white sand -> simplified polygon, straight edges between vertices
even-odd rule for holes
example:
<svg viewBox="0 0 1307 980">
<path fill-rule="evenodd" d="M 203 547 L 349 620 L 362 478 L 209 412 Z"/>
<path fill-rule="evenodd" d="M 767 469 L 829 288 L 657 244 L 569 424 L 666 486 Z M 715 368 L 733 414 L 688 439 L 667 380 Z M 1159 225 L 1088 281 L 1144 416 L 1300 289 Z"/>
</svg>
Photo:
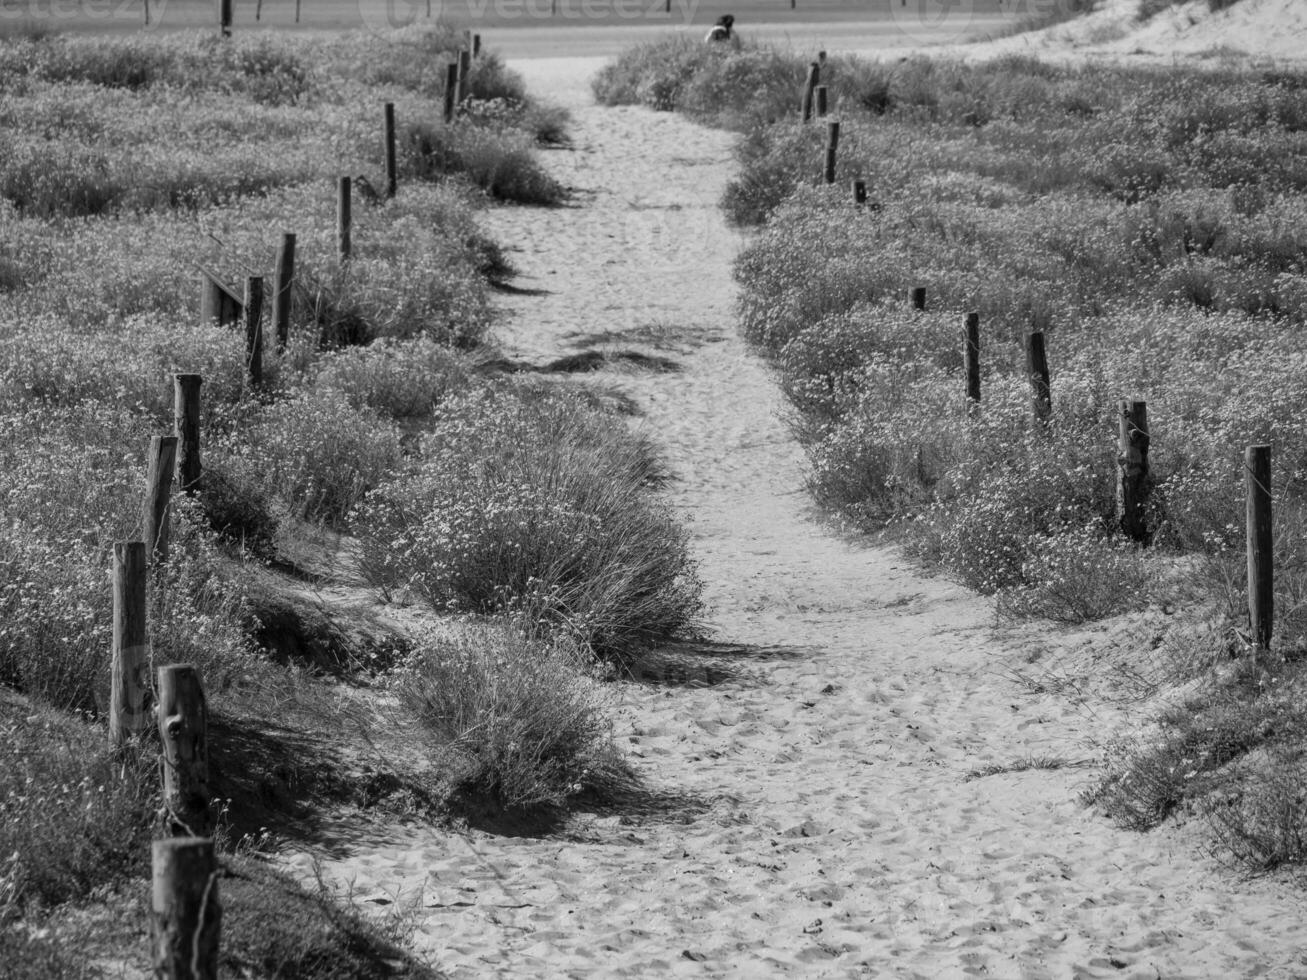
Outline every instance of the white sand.
<svg viewBox="0 0 1307 980">
<path fill-rule="evenodd" d="M 1121 708 L 1032 691 L 1013 678 L 1062 661 L 1086 638 L 1031 629 L 999 637 L 987 603 L 942 580 L 921 578 L 890 550 L 851 546 L 813 521 L 802 486 L 801 452 L 778 419 L 781 400 L 765 369 L 735 336 L 731 260 L 740 239 L 724 225 L 716 204 L 732 169 L 729 135 L 639 108 L 597 109 L 585 84 L 598 61 L 541 58 L 517 63 L 533 91 L 571 106 L 577 148 L 546 154 L 554 173 L 577 190 L 577 206 L 553 210 L 502 208 L 488 214 L 489 232 L 514 246 L 523 286 L 550 290 L 547 296 L 506 298 L 502 339 L 511 354 L 539 360 L 571 351 L 576 334 L 660 325 L 685 330 L 681 374 L 605 372 L 595 382 L 615 384 L 635 398 L 675 466 L 674 502 L 692 521 L 718 641 L 732 645 L 698 661 L 739 675 L 715 686 L 624 685 L 618 734 L 651 788 L 669 796 L 623 813 L 581 816 L 566 835 L 545 839 L 443 834 L 424 827 L 342 828 L 322 866 L 367 900 L 405 902 L 415 910 L 416 946 L 453 977 L 875 976 L 898 977 L 1303 977 L 1307 970 L 1302 894 L 1274 878 L 1246 882 L 1203 855 L 1197 828 L 1125 833 L 1076 801 L 1094 769 L 1081 767 L 966 778 L 974 769 L 1035 756 L 1094 762 L 1094 745 L 1126 721 Z M 311 856 L 286 858 L 307 874 Z"/>
</svg>

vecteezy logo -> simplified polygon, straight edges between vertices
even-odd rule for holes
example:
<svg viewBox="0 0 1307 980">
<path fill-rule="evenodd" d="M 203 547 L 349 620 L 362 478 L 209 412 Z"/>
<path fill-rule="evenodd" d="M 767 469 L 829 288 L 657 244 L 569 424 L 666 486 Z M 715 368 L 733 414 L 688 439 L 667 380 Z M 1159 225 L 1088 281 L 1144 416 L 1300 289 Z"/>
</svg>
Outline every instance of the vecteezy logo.
<svg viewBox="0 0 1307 980">
<path fill-rule="evenodd" d="M 890 9 L 892 17 L 899 29 L 914 40 L 924 43 L 946 43 L 960 39 L 972 25 L 974 17 L 974 0 L 890 0 Z"/>
<path fill-rule="evenodd" d="M 358 0 L 358 8 L 364 25 L 373 32 L 381 33 L 409 26 L 426 16 L 429 0 Z"/>
</svg>

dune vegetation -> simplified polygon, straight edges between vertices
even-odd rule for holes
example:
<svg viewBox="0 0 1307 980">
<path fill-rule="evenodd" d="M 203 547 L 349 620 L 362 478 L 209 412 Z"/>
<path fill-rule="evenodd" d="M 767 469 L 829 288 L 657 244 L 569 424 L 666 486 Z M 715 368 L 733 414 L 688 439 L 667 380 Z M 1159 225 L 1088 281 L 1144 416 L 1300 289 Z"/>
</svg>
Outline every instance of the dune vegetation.
<svg viewBox="0 0 1307 980">
<path fill-rule="evenodd" d="M 1303 329 L 1307 322 L 1307 74 L 1278 68 L 1056 65 L 1018 56 L 973 64 L 916 57 L 888 63 L 832 55 L 819 68 L 834 114 L 804 123 L 799 112 L 808 58 L 742 43 L 708 46 L 671 41 L 632 49 L 604 69 L 593 85 L 599 100 L 677 110 L 737 131 L 740 171 L 720 202 L 731 220 L 754 231 L 737 262 L 740 329 L 773 366 L 809 460 L 809 491 L 831 514 L 864 531 L 887 533 L 923 562 L 994 598 L 999 616 L 1072 625 L 1145 609 L 1184 610 L 1184 622 L 1158 651 L 1140 634 L 1138 666 L 1173 697 L 1146 737 L 1108 750 L 1107 773 L 1092 799 L 1131 827 L 1149 828 L 1176 811 L 1198 808 L 1231 851 L 1258 869 L 1307 860 L 1303 704 L 1307 688 L 1307 620 L 1303 616 L 1307 443 Z M 1255 649 L 1249 634 L 1244 529 L 1246 446 L 1272 446 L 1277 615 L 1270 649 Z M 1124 534 L 1117 504 L 1118 432 L 1124 400 L 1146 400 L 1150 441 L 1145 529 Z M 1051 370 L 1049 408 L 1038 411 L 1025 349 L 1036 331 L 1044 338 Z M 962 326 L 971 312 L 980 323 L 980 400 L 968 399 Z M 823 174 L 830 120 L 840 124 L 834 183 Z M 868 203 L 854 204 L 853 180 L 865 181 Z M 909 298 L 924 287 L 925 310 Z"/>
<path fill-rule="evenodd" d="M 397 947 L 402 921 L 381 930 L 322 889 L 310 894 L 256 860 L 259 850 L 308 831 L 323 812 L 351 808 L 457 821 L 465 803 L 520 813 L 559 810 L 577 793 L 629 785 L 633 777 L 612 746 L 602 677 L 629 650 L 697 626 L 700 588 L 682 529 L 657 500 L 658 461 L 615 413 L 569 390 L 503 375 L 488 344 L 490 286 L 512 274 L 500 246 L 479 232 L 475 210 L 486 201 L 556 205 L 566 193 L 541 167 L 535 147 L 566 140 L 566 113 L 534 100 L 491 51 L 473 61 L 454 123 L 440 123 L 446 69 L 462 43 L 457 32 L 437 27 L 385 36 L 72 38 L 43 34 L 0 43 L 0 339 L 0 720 L 0 959 L 7 977 L 87 976 L 145 960 L 150 838 L 159 832 L 158 744 L 149 733 L 116 749 L 106 739 L 113 543 L 141 537 L 145 454 L 151 436 L 173 432 L 174 373 L 202 375 L 202 476 L 194 491 L 172 497 L 170 555 L 151 570 L 147 597 L 151 666 L 186 662 L 199 668 L 209 703 L 212 790 L 223 864 L 223 975 L 358 977 L 430 975 Z M 262 376 L 251 375 L 246 329 L 200 320 L 200 267 L 240 293 L 247 276 L 267 275 Z M 285 232 L 296 234 L 296 271 L 284 350 L 270 328 L 273 259 Z M 346 261 L 336 254 L 336 178 L 354 177 L 352 248 Z M 382 102 L 395 103 L 399 194 L 384 196 Z"/>
</svg>

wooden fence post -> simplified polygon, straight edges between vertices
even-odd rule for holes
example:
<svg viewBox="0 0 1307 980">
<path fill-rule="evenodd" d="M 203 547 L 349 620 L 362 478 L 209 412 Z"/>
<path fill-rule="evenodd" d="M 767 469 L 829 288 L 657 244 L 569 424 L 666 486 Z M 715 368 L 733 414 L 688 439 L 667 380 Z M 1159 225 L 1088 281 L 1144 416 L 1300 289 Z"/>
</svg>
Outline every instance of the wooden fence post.
<svg viewBox="0 0 1307 980">
<path fill-rule="evenodd" d="M 351 252 L 351 178 L 347 176 L 341 176 L 338 180 L 337 213 L 337 250 L 338 262 L 342 267 L 348 262 Z"/>
<path fill-rule="evenodd" d="M 856 206 L 865 206 L 867 201 L 867 189 L 865 180 L 861 179 L 856 179 L 852 181 L 852 190 L 854 202 Z"/>
<path fill-rule="evenodd" d="M 278 353 L 283 353 L 288 345 L 292 299 L 292 286 L 294 277 L 296 238 L 295 233 L 283 233 L 281 246 L 278 254 L 275 271 L 275 289 L 273 297 L 273 319 Z"/>
<path fill-rule="evenodd" d="M 475 32 L 472 36 L 472 57 L 474 60 L 480 57 L 481 49 L 481 35 Z"/>
<path fill-rule="evenodd" d="M 214 273 L 207 269 L 201 269 L 200 276 L 201 300 L 201 321 L 207 324 L 216 322 L 219 326 L 227 326 L 235 323 L 241 318 L 241 301 L 233 295 Z"/>
<path fill-rule="evenodd" d="M 979 312 L 971 312 L 966 315 L 964 334 L 964 362 L 966 378 L 966 393 L 969 411 L 973 411 L 979 406 L 981 399 Z"/>
<path fill-rule="evenodd" d="M 147 568 L 146 545 L 141 541 L 122 541 L 114 543 L 112 568 L 113 602 L 109 728 L 111 743 L 121 745 L 129 735 L 142 734 L 148 727 L 150 716 L 146 706 L 149 690 L 146 609 L 146 584 Z"/>
<path fill-rule="evenodd" d="M 157 563 L 166 561 L 169 553 L 169 526 L 168 513 L 175 467 L 178 440 L 176 436 L 153 436 L 150 442 L 147 464 L 147 486 L 143 509 L 144 538 L 151 562 Z"/>
<path fill-rule="evenodd" d="M 223 37 L 229 37 L 231 33 L 231 29 L 233 17 L 233 0 L 218 0 L 220 32 Z"/>
<path fill-rule="evenodd" d="M 395 108 L 393 103 L 387 102 L 384 106 L 384 126 L 385 160 L 387 187 L 387 197 L 392 198 L 397 194 L 397 170 L 396 147 L 395 118 Z"/>
<path fill-rule="evenodd" d="M 458 90 L 458 62 L 452 62 L 447 66 L 446 75 L 446 84 L 444 96 L 444 119 L 446 124 L 453 124 L 456 114 Z"/>
<path fill-rule="evenodd" d="M 261 17 L 261 12 L 263 0 L 256 0 L 256 7 L 255 18 L 256 22 L 260 21 Z"/>
<path fill-rule="evenodd" d="M 147 28 L 150 24 L 150 15 L 149 0 L 144 0 L 144 23 Z"/>
<path fill-rule="evenodd" d="M 465 49 L 458 52 L 458 74 L 457 95 L 459 104 L 468 97 L 470 65 L 470 53 Z"/>
<path fill-rule="evenodd" d="M 818 63 L 814 61 L 810 65 L 802 96 L 801 115 L 802 120 L 805 124 L 812 118 L 814 94 L 819 81 L 820 71 Z"/>
<path fill-rule="evenodd" d="M 1034 331 L 1028 335 L 1026 348 L 1027 362 L 1027 370 L 1032 388 L 1032 407 L 1035 418 L 1042 423 L 1046 423 L 1051 415 L 1051 385 L 1045 345 L 1045 338 L 1042 331 Z"/>
<path fill-rule="evenodd" d="M 166 831 L 169 836 L 208 836 L 213 832 L 208 782 L 209 762 L 207 742 L 207 707 L 200 675 L 193 664 L 161 666 L 158 673 L 158 705 L 156 713 L 162 748 L 163 798 Z"/>
<path fill-rule="evenodd" d="M 1245 457 L 1248 588 L 1248 601 L 1251 638 L 1255 651 L 1265 652 L 1270 649 L 1273 627 L 1273 540 L 1271 484 L 1271 446 L 1247 446 Z"/>
<path fill-rule="evenodd" d="M 828 124 L 828 136 L 825 154 L 824 180 L 828 184 L 833 184 L 835 180 L 836 162 L 840 131 L 840 122 L 831 120 Z"/>
<path fill-rule="evenodd" d="M 295 7 L 295 22 L 297 25 L 300 21 L 301 7 L 301 0 L 296 0 Z M 429 9 L 428 11 L 428 17 L 429 15 Z"/>
<path fill-rule="evenodd" d="M 217 888 L 218 868 L 213 840 L 209 838 L 184 837 L 153 841 L 152 847 L 152 923 L 154 976 L 171 980 L 216 980 L 222 915 Z"/>
<path fill-rule="evenodd" d="M 1121 528 L 1131 539 L 1147 544 L 1149 539 L 1145 510 L 1151 487 L 1148 458 L 1150 443 L 1146 404 L 1144 400 L 1121 400 L 1119 408 L 1120 423 L 1119 428 L 1117 511 Z"/>
<path fill-rule="evenodd" d="M 911 294 L 911 300 L 913 308 L 917 311 L 925 311 L 926 307 L 927 295 L 925 287 L 913 287 Z"/>
<path fill-rule="evenodd" d="M 828 87 L 824 85 L 820 85 L 815 88 L 816 106 L 816 114 L 819 118 L 827 116 L 828 108 Z"/>
<path fill-rule="evenodd" d="M 247 277 L 244 300 L 248 376 L 252 386 L 257 387 L 263 383 L 263 348 L 262 313 L 264 290 L 264 277 Z"/>
<path fill-rule="evenodd" d="M 175 480 L 180 491 L 189 492 L 197 489 L 202 471 L 200 449 L 200 391 L 203 378 L 197 374 L 174 374 L 174 430 L 177 440 Z"/>
</svg>

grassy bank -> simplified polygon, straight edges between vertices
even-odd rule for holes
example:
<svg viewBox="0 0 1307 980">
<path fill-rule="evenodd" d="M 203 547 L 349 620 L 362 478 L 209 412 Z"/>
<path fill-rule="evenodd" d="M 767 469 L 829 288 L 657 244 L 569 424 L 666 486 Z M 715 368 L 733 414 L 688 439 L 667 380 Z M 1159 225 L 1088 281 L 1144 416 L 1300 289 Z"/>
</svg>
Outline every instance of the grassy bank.
<svg viewBox="0 0 1307 980">
<path fill-rule="evenodd" d="M 370 924 L 324 891 L 305 892 L 258 861 L 258 852 L 309 833 L 323 814 L 340 809 L 458 821 L 462 806 L 556 813 L 576 794 L 629 786 L 634 777 L 610 741 L 605 666 L 640 645 L 695 628 L 699 589 L 683 532 L 657 500 L 658 464 L 620 418 L 570 391 L 495 373 L 488 288 L 512 273 L 499 246 L 479 232 L 475 210 L 489 199 L 534 206 L 559 203 L 565 192 L 540 166 L 535 147 L 566 140 L 566 114 L 536 101 L 491 52 L 474 62 L 454 124 L 439 124 L 446 64 L 457 54 L 457 35 L 441 29 L 327 38 L 25 38 L 0 44 L 0 336 L 9 352 L 0 368 L 0 892 L 0 959 L 19 976 L 92 976 L 145 968 L 147 854 L 160 802 L 154 738 L 111 750 L 106 738 L 111 606 L 107 572 L 114 542 L 140 537 L 146 445 L 173 428 L 173 373 L 202 374 L 202 476 L 197 492 L 172 498 L 170 556 L 152 571 L 147 597 L 151 667 L 183 661 L 198 666 L 208 695 L 213 795 L 223 864 L 224 976 L 430 976 L 398 947 L 403 923 Z M 263 376 L 251 377 L 245 330 L 200 321 L 199 266 L 240 291 L 247 276 L 267 276 Z M 284 232 L 297 235 L 287 346 L 275 345 L 269 315 L 274 259 Z M 383 196 L 381 108 L 389 100 L 399 120 L 399 193 Z M 351 256 L 337 260 L 335 184 L 338 174 L 355 176 Z"/>
<path fill-rule="evenodd" d="M 822 179 L 827 126 L 797 118 L 807 62 L 796 55 L 746 46 L 668 43 L 634 49 L 606 68 L 594 82 L 599 100 L 674 109 L 740 132 L 740 171 L 721 204 L 733 221 L 757 229 L 737 263 L 742 332 L 773 362 L 809 460 L 809 488 L 827 509 L 864 530 L 890 529 L 913 554 L 995 599 L 1000 616 L 1074 624 L 1137 610 L 1182 605 L 1189 623 L 1147 659 L 1169 683 L 1189 685 L 1186 706 L 1159 718 L 1148 750 L 1113 750 L 1117 762 L 1097 798 L 1126 821 L 1146 827 L 1191 804 L 1204 809 L 1221 836 L 1258 868 L 1304 859 L 1301 783 L 1301 727 L 1291 705 L 1303 686 L 1307 632 L 1301 612 L 1305 450 L 1302 328 L 1307 319 L 1307 75 L 1281 70 L 1057 66 L 1019 57 L 972 65 L 915 58 L 887 64 L 833 56 L 821 70 L 841 127 L 834 185 Z M 1277 567 L 1275 642 L 1256 657 L 1249 646 L 1243 549 L 1244 448 L 1273 445 Z M 1120 400 L 1146 399 L 1152 440 L 1145 548 L 1122 533 L 1115 500 Z M 1033 330 L 1045 337 L 1052 370 L 1051 413 L 1036 417 L 1024 348 Z M 982 324 L 980 405 L 967 405 L 960 328 L 971 311 Z M 856 208 L 848 189 L 853 178 L 867 181 L 870 203 Z M 907 297 L 925 287 L 928 310 L 916 310 Z"/>
</svg>

